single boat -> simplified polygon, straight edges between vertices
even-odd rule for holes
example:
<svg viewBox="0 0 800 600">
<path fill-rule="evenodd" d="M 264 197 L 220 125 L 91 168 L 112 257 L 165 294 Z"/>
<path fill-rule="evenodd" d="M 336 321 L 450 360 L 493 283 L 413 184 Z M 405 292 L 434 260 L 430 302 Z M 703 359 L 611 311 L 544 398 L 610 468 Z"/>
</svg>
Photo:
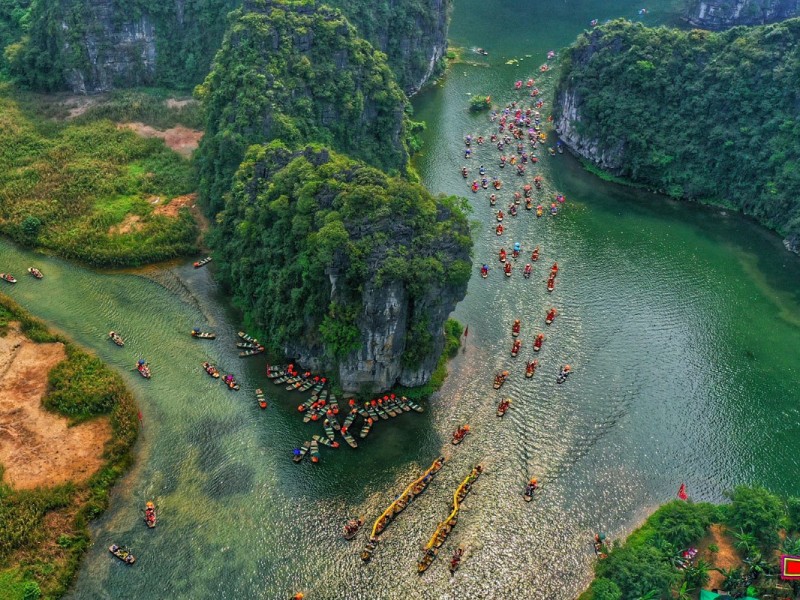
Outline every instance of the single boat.
<svg viewBox="0 0 800 600">
<path fill-rule="evenodd" d="M 239 342 L 235 344 L 238 349 L 258 349 L 263 347 L 258 344 L 247 342 Z"/>
<path fill-rule="evenodd" d="M 531 501 L 534 493 L 538 486 L 536 478 L 532 478 L 526 486 L 523 495 L 524 500 L 527 502 Z"/>
<path fill-rule="evenodd" d="M 344 525 L 343 532 L 343 536 L 345 540 L 352 540 L 356 535 L 360 529 L 364 521 L 360 518 L 350 520 Z"/>
<path fill-rule="evenodd" d="M 461 443 L 466 436 L 470 433 L 470 429 L 469 425 L 465 425 L 460 427 L 454 432 L 453 437 L 451 442 L 453 445 L 457 445 Z"/>
<path fill-rule="evenodd" d="M 332 441 L 335 439 L 335 432 L 331 423 L 330 420 L 326 418 L 323 422 L 323 428 L 327 437 Z"/>
<path fill-rule="evenodd" d="M 213 260 L 211 256 L 207 257 L 193 263 L 194 268 L 199 268 L 204 266 L 209 263 Z"/>
<path fill-rule="evenodd" d="M 547 284 L 547 291 L 551 293 L 554 289 L 554 284 L 555 278 L 552 276 L 548 279 Z"/>
<path fill-rule="evenodd" d="M 256 392 L 256 398 L 259 405 L 261 409 L 266 409 L 267 407 L 267 403 L 266 398 L 264 392 L 260 389 L 256 389 L 255 394 Z"/>
<path fill-rule="evenodd" d="M 300 463 L 310 449 L 311 445 L 311 441 L 307 441 L 302 444 L 300 448 L 296 448 L 293 452 L 294 455 L 292 460 L 296 463 Z"/>
<path fill-rule="evenodd" d="M 478 48 L 474 51 L 478 54 L 483 56 L 487 56 L 489 53 L 485 49 L 481 48 Z"/>
<path fill-rule="evenodd" d="M 517 339 L 513 341 L 511 352 L 511 357 L 515 357 L 518 355 L 519 351 L 521 348 L 522 344 L 521 340 Z"/>
<path fill-rule="evenodd" d="M 151 372 L 148 364 L 142 359 L 140 359 L 137 364 L 137 370 L 144 378 L 149 379 L 151 376 Z"/>
<path fill-rule="evenodd" d="M 134 564 L 136 559 L 132 554 L 128 548 L 122 547 L 114 544 L 109 547 L 109 551 L 116 557 L 125 563 L 130 565 Z"/>
<path fill-rule="evenodd" d="M 423 412 L 424 410 L 423 408 L 414 402 L 409 399 L 405 397 L 403 397 L 404 402 L 406 402 L 411 409 L 417 412 Z"/>
<path fill-rule="evenodd" d="M 237 335 L 246 342 L 252 343 L 254 344 L 258 344 L 258 340 L 247 334 L 245 332 L 239 331 Z"/>
<path fill-rule="evenodd" d="M 509 371 L 504 371 L 499 373 L 495 376 L 494 385 L 494 389 L 500 389 L 505 382 L 509 375 Z"/>
<path fill-rule="evenodd" d="M 518 336 L 520 332 L 521 324 L 519 319 L 516 319 L 512 325 L 512 329 L 511 331 L 512 337 L 516 337 Z"/>
<path fill-rule="evenodd" d="M 339 447 L 340 445 L 338 441 L 333 441 L 325 437 L 318 435 L 313 435 L 312 438 L 312 444 L 315 442 L 326 446 L 334 449 Z"/>
<path fill-rule="evenodd" d="M 232 374 L 227 374 L 223 379 L 223 381 L 227 386 L 230 390 L 237 391 L 241 388 Z"/>
<path fill-rule="evenodd" d="M 208 339 L 212 340 L 216 338 L 216 334 L 208 332 L 203 332 L 196 328 L 191 331 L 191 336 L 200 339 Z"/>
<path fill-rule="evenodd" d="M 312 463 L 318 463 L 320 458 L 318 441 L 312 438 L 310 450 L 310 454 Z"/>
<path fill-rule="evenodd" d="M 556 309 L 552 308 L 546 315 L 545 324 L 548 325 L 552 324 L 557 315 L 558 314 Z"/>
<path fill-rule="evenodd" d="M 362 561 L 367 562 L 371 559 L 378 544 L 379 540 L 373 537 L 368 542 L 361 554 Z"/>
<path fill-rule="evenodd" d="M 208 362 L 203 362 L 202 365 L 204 370 L 211 376 L 216 379 L 220 377 L 220 374 L 216 367 Z"/>
<path fill-rule="evenodd" d="M 525 377 L 528 378 L 532 378 L 538 365 L 538 360 L 534 360 L 527 363 Z"/>
<path fill-rule="evenodd" d="M 248 357 L 260 354 L 264 351 L 264 347 L 258 347 L 260 348 L 246 350 L 239 353 L 239 357 L 242 358 Z"/>
<path fill-rule="evenodd" d="M 27 272 L 37 279 L 42 279 L 43 275 L 40 270 L 34 267 L 28 267 Z"/>
<path fill-rule="evenodd" d="M 545 338 L 543 334 L 539 333 L 536 337 L 533 343 L 533 349 L 536 353 L 540 351 L 543 344 L 543 342 Z"/>
<path fill-rule="evenodd" d="M 458 569 L 464 552 L 463 549 L 459 547 L 455 552 L 450 562 L 449 570 L 452 576 Z"/>
<path fill-rule="evenodd" d="M 354 449 L 358 447 L 358 445 L 354 437 L 350 434 L 348 429 L 342 427 L 341 433 L 347 444 Z"/>
<path fill-rule="evenodd" d="M 124 346 L 124 341 L 120 335 L 113 331 L 109 331 L 109 337 L 116 345 L 121 347 Z"/>
<path fill-rule="evenodd" d="M 365 419 L 360 432 L 359 437 L 363 439 L 366 438 L 370 431 L 374 421 L 370 418 Z"/>
<path fill-rule="evenodd" d="M 570 365 L 565 365 L 561 370 L 556 380 L 557 384 L 561 384 L 565 382 L 571 371 Z"/>
<path fill-rule="evenodd" d="M 0 279 L 12 284 L 16 283 L 18 281 L 11 274 L 7 273 L 0 273 Z"/>
<path fill-rule="evenodd" d="M 499 404 L 496 413 L 497 417 L 503 417 L 509 408 L 511 403 L 511 399 L 503 399 Z"/>
<path fill-rule="evenodd" d="M 155 528 L 157 520 L 156 515 L 155 507 L 153 501 L 147 501 L 144 513 L 144 520 L 148 528 Z"/>
</svg>

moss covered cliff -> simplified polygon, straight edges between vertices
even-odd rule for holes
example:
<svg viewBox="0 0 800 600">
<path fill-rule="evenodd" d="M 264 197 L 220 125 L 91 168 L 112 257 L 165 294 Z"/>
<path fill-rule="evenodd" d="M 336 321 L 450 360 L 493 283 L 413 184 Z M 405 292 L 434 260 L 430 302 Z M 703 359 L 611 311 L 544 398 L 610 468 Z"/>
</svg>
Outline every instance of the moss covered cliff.
<svg viewBox="0 0 800 600">
<path fill-rule="evenodd" d="M 346 390 L 384 390 L 395 384 L 419 385 L 428 381 L 443 347 L 445 319 L 465 293 L 471 267 L 469 226 L 460 201 L 451 197 L 433 198 L 422 186 L 388 176 L 378 170 L 315 145 L 295 152 L 278 141 L 266 146 L 252 147 L 237 173 L 229 201 L 220 216 L 213 238 L 221 280 L 233 291 L 234 301 L 246 312 L 253 328 L 264 332 L 272 349 L 310 367 L 338 370 L 339 381 Z"/>
<path fill-rule="evenodd" d="M 403 172 L 409 159 L 405 144 L 406 99 L 385 62 L 385 57 L 360 37 L 339 11 L 311 1 L 251 0 L 232 15 L 231 24 L 211 72 L 198 91 L 207 113 L 206 131 L 198 155 L 202 197 L 213 213 L 222 208 L 222 197 L 229 190 L 231 178 L 249 145 L 280 139 L 290 145 L 316 141 L 386 170 Z"/>
<path fill-rule="evenodd" d="M 739 25 L 758 25 L 771 23 L 794 17 L 800 16 L 800 0 L 687 0 L 687 10 L 686 15 L 688 22 L 697 27 L 715 30 L 728 28 Z"/>
<path fill-rule="evenodd" d="M 737 28 L 721 33 L 652 28 L 623 21 L 614 22 L 582 35 L 566 54 L 555 103 L 556 128 L 563 141 L 574 152 L 607 170 L 673 196 L 737 208 L 785 236 L 787 247 L 797 251 L 800 238 L 800 63 L 800 18 L 776 24 L 749 28 Z"/>
</svg>

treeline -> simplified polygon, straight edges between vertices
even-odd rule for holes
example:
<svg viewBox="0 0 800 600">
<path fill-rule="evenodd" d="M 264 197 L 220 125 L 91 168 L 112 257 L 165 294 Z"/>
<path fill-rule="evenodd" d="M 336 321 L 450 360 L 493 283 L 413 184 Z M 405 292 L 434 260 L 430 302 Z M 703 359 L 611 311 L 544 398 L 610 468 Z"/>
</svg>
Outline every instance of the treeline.
<svg viewBox="0 0 800 600">
<path fill-rule="evenodd" d="M 556 99 L 556 118 L 562 134 L 567 128 L 597 150 L 590 159 L 605 153 L 606 162 L 616 163 L 615 173 L 673 196 L 737 208 L 790 239 L 800 236 L 800 101 L 800 18 L 776 24 L 749 28 L 739 27 L 720 33 L 653 28 L 618 20 L 583 34 L 563 57 L 563 69 Z M 577 110 L 574 116 L 561 112 L 569 99 Z"/>
<path fill-rule="evenodd" d="M 108 368 L 96 357 L 87 353 L 64 338 L 51 332 L 44 324 L 23 310 L 8 297 L 0 293 L 0 335 L 4 335 L 11 321 L 19 322 L 22 330 L 28 338 L 37 343 L 63 342 L 68 357 L 53 368 L 48 375 L 49 387 L 43 403 L 47 409 L 62 415 L 75 423 L 106 415 L 110 418 L 112 437 L 104 449 L 105 462 L 100 470 L 83 483 L 68 483 L 49 488 L 38 488 L 34 490 L 16 490 L 0 481 L 0 596 L 9 600 L 35 600 L 42 596 L 49 598 L 60 597 L 66 592 L 76 573 L 82 556 L 91 544 L 88 523 L 104 512 L 108 505 L 111 488 L 133 463 L 132 449 L 138 434 L 137 406 L 120 376 Z"/>
<path fill-rule="evenodd" d="M 602 548 L 608 555 L 595 563 L 595 580 L 579 600 L 657 600 L 697 598 L 699 592 L 709 581 L 712 571 L 718 572 L 722 588 L 736 598 L 769 594 L 774 597 L 790 595 L 792 588 L 777 579 L 779 554 L 800 554 L 800 497 L 781 497 L 763 488 L 739 486 L 729 494 L 730 503 L 719 505 L 674 500 L 661 507 L 624 541 Z M 721 548 L 706 537 L 712 525 L 722 526 L 723 541 L 733 547 L 739 564 L 717 567 L 715 557 Z M 693 547 L 704 548 L 694 559 L 687 559 L 683 553 Z"/>
</svg>

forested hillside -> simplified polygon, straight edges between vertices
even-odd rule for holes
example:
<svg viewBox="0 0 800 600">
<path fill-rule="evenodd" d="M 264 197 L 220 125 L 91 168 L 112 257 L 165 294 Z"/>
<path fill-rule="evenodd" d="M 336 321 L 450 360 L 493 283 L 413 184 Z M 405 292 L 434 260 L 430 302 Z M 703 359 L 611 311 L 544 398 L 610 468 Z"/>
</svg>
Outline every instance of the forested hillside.
<svg viewBox="0 0 800 600">
<path fill-rule="evenodd" d="M 721 33 L 655 28 L 618 20 L 582 35 L 566 54 L 556 96 L 556 127 L 562 139 L 573 151 L 610 172 L 674 196 L 737 208 L 785 236 L 788 247 L 797 249 L 800 232 L 800 48 L 800 18 L 776 24 L 749 28 L 737 28 Z"/>
<path fill-rule="evenodd" d="M 313 367 L 338 368 L 339 380 L 346 389 L 387 389 L 398 381 L 409 386 L 427 382 L 442 350 L 444 321 L 464 294 L 471 270 L 469 225 L 457 198 L 434 198 L 423 188 L 317 146 L 294 152 L 278 141 L 266 146 L 252 147 L 236 176 L 232 192 L 213 237 L 221 280 L 233 291 L 234 301 L 245 311 L 255 329 L 266 332 L 271 349 Z"/>
<path fill-rule="evenodd" d="M 279 139 L 292 146 L 315 141 L 384 169 L 397 172 L 405 171 L 408 159 L 404 113 L 407 102 L 385 61 L 385 57 L 360 37 L 339 11 L 313 3 L 255 0 L 233 14 L 231 24 L 211 72 L 197 92 L 206 110 L 205 134 L 198 155 L 202 196 L 213 213 L 222 207 L 222 195 L 229 190 L 231 178 L 249 145 Z"/>
</svg>

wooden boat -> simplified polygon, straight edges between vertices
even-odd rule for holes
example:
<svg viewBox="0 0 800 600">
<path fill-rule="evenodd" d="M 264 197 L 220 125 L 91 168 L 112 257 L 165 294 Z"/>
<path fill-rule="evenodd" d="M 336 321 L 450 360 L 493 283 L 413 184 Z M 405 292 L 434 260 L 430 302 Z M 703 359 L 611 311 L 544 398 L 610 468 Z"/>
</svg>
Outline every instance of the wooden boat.
<svg viewBox="0 0 800 600">
<path fill-rule="evenodd" d="M 312 438 L 310 449 L 309 453 L 310 453 L 312 463 L 318 463 L 320 458 L 318 440 Z M 315 436 L 318 438 L 320 436 Z"/>
<path fill-rule="evenodd" d="M 241 388 L 232 374 L 227 374 L 223 379 L 223 381 L 230 390 L 237 391 Z"/>
<path fill-rule="evenodd" d="M 538 360 L 533 360 L 535 361 L 530 361 L 526 366 L 526 370 L 525 377 L 528 378 L 532 378 L 538 365 Z"/>
<path fill-rule="evenodd" d="M 311 421 L 316 421 L 319 419 L 321 410 L 324 413 L 324 409 L 319 403 L 319 401 L 312 403 L 309 409 L 305 413 L 303 418 L 303 422 L 307 423 Z"/>
<path fill-rule="evenodd" d="M 517 339 L 518 340 L 515 340 L 512 346 L 511 352 L 511 356 L 515 358 L 518 354 L 521 348 L 522 344 L 521 340 Z"/>
<path fill-rule="evenodd" d="M 558 314 L 556 310 L 555 309 L 551 309 L 546 316 L 545 323 L 546 325 L 550 325 Z"/>
<path fill-rule="evenodd" d="M 299 384 L 302 380 L 299 376 L 295 376 L 290 378 L 283 382 L 287 384 L 284 388 L 288 391 L 294 390 L 295 388 L 295 384 Z"/>
<path fill-rule="evenodd" d="M 382 408 L 391 419 L 397 416 L 397 414 L 393 408 L 392 408 L 387 400 L 378 400 L 378 406 Z"/>
<path fill-rule="evenodd" d="M 323 427 L 326 434 L 328 438 L 332 441 L 335 439 L 335 432 L 331 423 L 329 419 L 326 418 L 323 422 Z"/>
<path fill-rule="evenodd" d="M 403 398 L 407 405 L 413 410 L 420 413 L 424 411 L 424 409 L 420 406 L 411 400 L 404 397 Z"/>
<path fill-rule="evenodd" d="M 452 576 L 458 569 L 464 552 L 462 548 L 459 547 L 455 552 L 452 558 L 450 563 L 449 570 Z"/>
<path fill-rule="evenodd" d="M 561 370 L 556 380 L 556 383 L 561 384 L 565 382 L 571 371 L 570 365 L 565 365 Z"/>
<path fill-rule="evenodd" d="M 313 387 L 315 382 L 314 382 L 313 378 L 308 378 L 303 383 L 298 389 L 297 391 L 301 392 L 305 392 L 312 388 L 312 385 Z"/>
<path fill-rule="evenodd" d="M 235 344 L 238 349 L 259 349 L 264 347 L 258 344 L 246 342 L 240 342 Z"/>
<path fill-rule="evenodd" d="M 121 347 L 124 346 L 124 341 L 120 335 L 113 331 L 109 331 L 109 337 L 116 345 Z"/>
<path fill-rule="evenodd" d="M 330 409 L 333 413 L 334 414 L 338 414 L 340 410 L 339 408 L 338 401 L 335 395 L 331 393 L 329 400 L 329 405 Z"/>
<path fill-rule="evenodd" d="M 312 394 L 320 394 L 320 393 L 323 389 L 325 385 L 325 380 L 323 379 L 315 384 L 312 390 Z"/>
<path fill-rule="evenodd" d="M 507 379 L 509 375 L 509 371 L 505 371 L 498 373 L 495 377 L 494 383 L 493 385 L 494 389 L 500 389 L 503 385 Z"/>
<path fill-rule="evenodd" d="M 239 358 L 243 358 L 253 356 L 260 354 L 265 350 L 263 349 L 265 348 L 261 347 L 257 349 L 252 349 L 243 351 L 239 353 Z"/>
<path fill-rule="evenodd" d="M 40 270 L 34 267 L 28 267 L 27 272 L 37 279 L 42 279 L 43 275 Z"/>
<path fill-rule="evenodd" d="M 260 408 L 262 409 L 266 409 L 267 407 L 267 403 L 266 398 L 263 391 L 260 389 L 256 389 L 255 394 L 256 392 L 256 398 Z"/>
<path fill-rule="evenodd" d="M 374 421 L 370 418 L 365 419 L 360 432 L 359 437 L 363 439 L 366 438 L 370 431 Z"/>
<path fill-rule="evenodd" d="M 367 411 L 370 417 L 371 417 L 376 421 L 380 420 L 380 416 L 378 414 L 375 408 L 376 407 L 373 407 L 371 403 L 365 403 L 365 408 Z"/>
<path fill-rule="evenodd" d="M 516 337 L 519 335 L 521 327 L 520 320 L 516 319 L 512 325 L 512 328 L 511 333 L 512 337 Z"/>
<path fill-rule="evenodd" d="M 530 502 L 536 489 L 538 488 L 536 481 L 536 479 L 532 479 L 526 486 L 525 491 L 524 489 L 523 497 L 526 502 Z"/>
<path fill-rule="evenodd" d="M 373 406 L 373 407 L 375 411 L 381 419 L 388 420 L 389 418 L 388 414 L 385 412 L 380 404 L 376 402 Z"/>
<path fill-rule="evenodd" d="M 305 441 L 301 447 L 294 450 L 294 455 L 292 460 L 296 463 L 300 463 L 310 449 L 311 445 L 311 441 Z"/>
<path fill-rule="evenodd" d="M 151 501 L 147 501 L 144 513 L 144 520 L 148 528 L 155 528 L 157 521 L 156 513 L 154 503 Z"/>
<path fill-rule="evenodd" d="M 9 273 L 0 273 L 0 279 L 12 284 L 14 284 L 18 281 Z"/>
<path fill-rule="evenodd" d="M 503 417 L 509 408 L 511 403 L 511 399 L 503 399 L 499 404 L 496 413 L 497 417 Z"/>
<path fill-rule="evenodd" d="M 478 54 L 484 56 L 488 56 L 488 51 L 487 51 L 482 48 L 478 48 L 474 51 Z"/>
<path fill-rule="evenodd" d="M 281 366 L 282 367 L 272 367 L 268 366 L 266 375 L 270 379 L 274 380 L 284 375 L 285 373 L 285 367 Z"/>
<path fill-rule="evenodd" d="M 357 534 L 363 524 L 363 520 L 360 518 L 356 519 L 352 519 L 346 523 L 343 529 L 343 536 L 345 540 L 352 540 Z"/>
<path fill-rule="evenodd" d="M 547 286 L 547 291 L 551 293 L 554 289 L 554 283 L 555 279 L 552 277 L 548 279 Z"/>
<path fill-rule="evenodd" d="M 544 339 L 545 339 L 543 334 L 538 334 L 535 339 L 533 343 L 533 349 L 535 352 L 539 352 L 542 346 Z"/>
<path fill-rule="evenodd" d="M 359 415 L 360 416 L 364 419 L 370 419 L 372 418 L 366 408 L 362 407 L 359 407 L 356 409 Z"/>
<path fill-rule="evenodd" d="M 249 335 L 242 331 L 238 331 L 237 335 L 246 342 L 247 342 L 254 344 L 258 344 L 258 340 Z"/>
<path fill-rule="evenodd" d="M 194 268 L 199 268 L 204 266 L 209 263 L 213 260 L 211 256 L 207 256 L 207 257 L 193 263 Z"/>
<path fill-rule="evenodd" d="M 128 548 L 121 547 L 113 543 L 109 548 L 109 550 L 114 556 L 118 558 L 126 564 L 130 565 L 134 564 L 136 559 L 132 554 Z"/>
<path fill-rule="evenodd" d="M 212 340 L 216 338 L 216 334 L 209 332 L 203 332 L 198 329 L 193 329 L 191 333 L 192 337 L 199 339 L 208 339 Z"/>
<path fill-rule="evenodd" d="M 511 277 L 512 275 L 512 267 L 510 263 L 506 263 L 504 269 L 504 273 L 506 277 Z"/>
<path fill-rule="evenodd" d="M 408 412 L 412 410 L 406 398 L 405 397 L 401 397 L 401 398 L 395 400 L 397 404 L 404 412 Z"/>
<path fill-rule="evenodd" d="M 357 412 L 354 408 L 348 415 L 345 419 L 344 423 L 342 425 L 342 429 L 346 430 L 347 429 L 351 426 L 357 414 Z"/>
<path fill-rule="evenodd" d="M 458 428 L 454 433 L 451 442 L 453 445 L 457 445 L 461 443 L 464 439 L 470 432 L 469 425 L 465 425 Z"/>
<path fill-rule="evenodd" d="M 340 445 L 338 441 L 333 441 L 325 437 L 318 435 L 313 435 L 312 438 L 312 443 L 316 442 L 325 446 L 333 448 L 338 448 Z"/>
<path fill-rule="evenodd" d="M 332 426 L 335 431 L 341 431 L 341 425 L 338 420 L 338 419 L 333 412 L 329 410 L 326 414 L 328 420 Z"/>
<path fill-rule="evenodd" d="M 149 379 L 151 376 L 151 372 L 148 364 L 144 360 L 140 360 L 137 364 L 137 370 L 143 378 Z"/>
<path fill-rule="evenodd" d="M 203 362 L 202 364 L 203 368 L 208 374 L 214 378 L 219 378 L 220 374 L 216 367 L 208 362 Z"/>
<path fill-rule="evenodd" d="M 341 433 L 346 442 L 350 447 L 356 449 L 358 445 L 355 439 L 349 431 L 342 427 Z"/>
<path fill-rule="evenodd" d="M 378 544 L 379 540 L 371 538 L 370 539 L 361 553 L 361 557 L 362 561 L 367 562 L 371 559 Z"/>
</svg>

